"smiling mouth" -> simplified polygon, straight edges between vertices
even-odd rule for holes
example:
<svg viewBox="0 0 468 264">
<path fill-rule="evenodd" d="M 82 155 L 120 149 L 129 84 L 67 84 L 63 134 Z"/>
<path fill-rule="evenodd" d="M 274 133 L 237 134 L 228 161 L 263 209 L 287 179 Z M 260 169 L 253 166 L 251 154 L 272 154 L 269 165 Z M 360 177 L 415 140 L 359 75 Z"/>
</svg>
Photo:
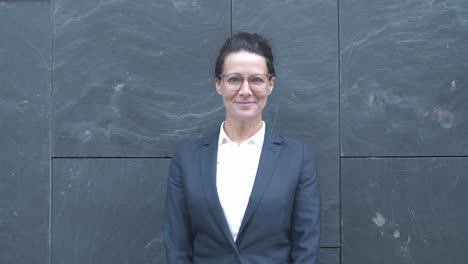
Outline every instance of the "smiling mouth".
<svg viewBox="0 0 468 264">
<path fill-rule="evenodd" d="M 253 104 L 256 102 L 236 102 L 234 103 L 241 104 Z"/>
</svg>

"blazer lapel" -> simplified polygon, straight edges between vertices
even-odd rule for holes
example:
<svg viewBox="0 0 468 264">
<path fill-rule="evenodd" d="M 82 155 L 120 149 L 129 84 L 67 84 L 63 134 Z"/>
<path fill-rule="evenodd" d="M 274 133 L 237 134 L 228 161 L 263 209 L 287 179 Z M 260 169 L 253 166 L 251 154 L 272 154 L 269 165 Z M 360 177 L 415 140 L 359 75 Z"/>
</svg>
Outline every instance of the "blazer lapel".
<svg viewBox="0 0 468 264">
<path fill-rule="evenodd" d="M 214 217 L 216 222 L 226 238 L 235 249 L 236 247 L 232 235 L 230 231 L 220 203 L 219 197 L 217 192 L 216 181 L 217 159 L 218 141 L 219 135 L 219 131 L 211 136 L 207 137 L 201 146 L 200 153 L 201 177 L 203 182 L 202 183 L 207 202 Z"/>
<path fill-rule="evenodd" d="M 237 242 L 242 234 L 245 227 L 248 223 L 257 207 L 261 201 L 265 192 L 268 187 L 275 170 L 275 166 L 276 166 L 282 144 L 282 139 L 277 135 L 270 132 L 267 125 L 264 143 L 261 154 L 254 184 L 244 216 L 241 225 L 239 232 Z"/>
</svg>

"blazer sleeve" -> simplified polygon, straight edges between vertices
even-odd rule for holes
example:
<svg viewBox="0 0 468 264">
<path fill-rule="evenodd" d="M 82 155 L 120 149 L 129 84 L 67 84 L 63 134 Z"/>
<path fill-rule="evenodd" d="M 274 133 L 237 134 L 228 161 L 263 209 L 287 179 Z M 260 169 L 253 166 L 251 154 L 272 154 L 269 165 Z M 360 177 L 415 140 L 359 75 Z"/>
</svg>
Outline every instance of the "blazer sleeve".
<svg viewBox="0 0 468 264">
<path fill-rule="evenodd" d="M 167 264 L 187 264 L 192 263 L 193 253 L 191 230 L 191 225 L 188 211 L 186 206 L 183 176 L 181 168 L 180 152 L 178 149 L 172 159 L 169 167 L 169 171 L 166 194 L 164 221 L 163 234 L 165 249 Z"/>
<path fill-rule="evenodd" d="M 319 184 L 315 162 L 313 155 L 307 146 L 303 143 L 302 167 L 299 182 L 296 189 L 292 220 L 292 246 L 291 255 L 292 263 L 297 264 L 303 263 L 312 264 L 318 264 L 318 257 L 320 234 L 320 199 Z"/>
</svg>

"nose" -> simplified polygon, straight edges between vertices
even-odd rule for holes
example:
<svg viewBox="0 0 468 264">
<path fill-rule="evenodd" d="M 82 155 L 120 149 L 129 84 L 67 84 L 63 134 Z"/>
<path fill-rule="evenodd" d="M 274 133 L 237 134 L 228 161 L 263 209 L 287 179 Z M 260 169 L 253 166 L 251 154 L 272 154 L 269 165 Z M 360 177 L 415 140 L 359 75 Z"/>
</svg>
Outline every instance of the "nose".
<svg viewBox="0 0 468 264">
<path fill-rule="evenodd" d="M 252 94 L 251 87 L 250 88 L 250 83 L 248 82 L 248 78 L 243 78 L 243 81 L 239 90 L 239 95 L 244 96 L 248 96 Z"/>
</svg>

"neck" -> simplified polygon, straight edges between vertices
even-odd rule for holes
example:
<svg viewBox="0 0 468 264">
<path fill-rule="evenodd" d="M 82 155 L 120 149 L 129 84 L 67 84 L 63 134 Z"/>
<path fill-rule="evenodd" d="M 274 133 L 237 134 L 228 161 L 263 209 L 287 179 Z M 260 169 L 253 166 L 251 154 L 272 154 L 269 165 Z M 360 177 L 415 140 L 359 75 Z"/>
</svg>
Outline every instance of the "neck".
<svg viewBox="0 0 468 264">
<path fill-rule="evenodd" d="M 262 126 L 262 122 L 261 118 L 256 120 L 242 121 L 233 120 L 227 117 L 224 126 L 224 130 L 228 137 L 235 142 L 239 144 L 243 142 L 254 135 L 260 130 Z"/>
</svg>

